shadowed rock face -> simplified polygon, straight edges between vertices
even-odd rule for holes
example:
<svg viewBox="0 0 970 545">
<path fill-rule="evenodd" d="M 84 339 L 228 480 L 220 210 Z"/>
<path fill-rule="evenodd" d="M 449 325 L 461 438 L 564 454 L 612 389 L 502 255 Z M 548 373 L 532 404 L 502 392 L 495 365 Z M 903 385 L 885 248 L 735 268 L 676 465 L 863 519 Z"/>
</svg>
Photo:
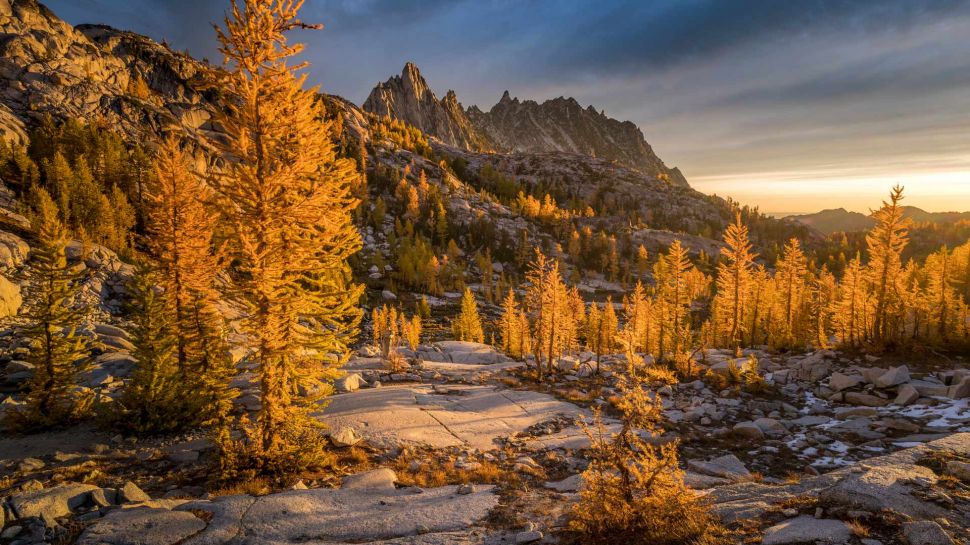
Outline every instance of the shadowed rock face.
<svg viewBox="0 0 970 545">
<path fill-rule="evenodd" d="M 667 167 L 655 154 L 636 125 L 628 121 L 622 122 L 608 117 L 591 106 L 583 109 L 575 99 L 560 97 L 540 104 L 531 100 L 521 101 L 511 98 L 508 92 L 487 113 L 474 106 L 464 110 L 451 90 L 439 101 L 414 64 L 407 62 L 401 75 L 393 77 L 374 88 L 363 107 L 367 111 L 405 121 L 449 146 L 472 151 L 492 150 L 501 152 L 532 153 L 562 152 L 611 160 L 651 176 L 666 177 L 673 185 L 688 186 L 679 169 Z"/>
</svg>

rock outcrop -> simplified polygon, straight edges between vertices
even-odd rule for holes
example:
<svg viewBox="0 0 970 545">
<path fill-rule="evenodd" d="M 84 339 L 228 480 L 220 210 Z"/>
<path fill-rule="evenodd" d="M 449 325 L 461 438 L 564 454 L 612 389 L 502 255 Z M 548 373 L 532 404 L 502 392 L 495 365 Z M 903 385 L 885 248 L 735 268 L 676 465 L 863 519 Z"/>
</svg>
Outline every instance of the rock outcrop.
<svg viewBox="0 0 970 545">
<path fill-rule="evenodd" d="M 409 62 L 405 66 L 400 76 L 395 76 L 376 86 L 372 91 L 363 106 L 364 110 L 380 116 L 386 116 L 404 121 L 411 125 L 451 146 L 476 151 L 487 149 L 491 146 L 472 125 L 462 108 L 454 91 L 449 91 L 441 101 L 429 87 L 416 66 Z"/>
</svg>

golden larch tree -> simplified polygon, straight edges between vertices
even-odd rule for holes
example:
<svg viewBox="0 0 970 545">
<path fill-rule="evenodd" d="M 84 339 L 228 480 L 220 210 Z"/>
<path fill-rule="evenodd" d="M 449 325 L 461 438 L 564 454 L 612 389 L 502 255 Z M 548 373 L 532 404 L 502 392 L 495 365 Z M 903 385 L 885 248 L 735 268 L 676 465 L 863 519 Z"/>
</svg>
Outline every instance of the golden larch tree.
<svg viewBox="0 0 970 545">
<path fill-rule="evenodd" d="M 357 203 L 350 190 L 358 178 L 355 161 L 337 157 L 332 129 L 315 89 L 305 89 L 305 63 L 289 64 L 288 60 L 302 50 L 302 44 L 288 44 L 286 32 L 307 26 L 296 17 L 303 0 L 233 0 L 223 28 L 216 28 L 227 70 L 211 73 L 214 84 L 226 98 L 225 107 L 215 118 L 224 131 L 224 139 L 215 142 L 223 161 L 212 177 L 221 213 L 229 234 L 231 257 L 236 261 L 229 294 L 246 312 L 241 324 L 258 370 L 261 406 L 250 442 L 260 470 L 295 470 L 308 460 L 307 455 L 320 444 L 307 411 L 295 394 L 304 377 L 332 378 L 346 353 L 346 345 L 356 331 L 360 316 L 357 304 L 363 288 L 352 283 L 347 259 L 361 248 L 361 239 L 350 218 Z"/>
<path fill-rule="evenodd" d="M 883 201 L 882 207 L 872 214 L 877 224 L 865 237 L 870 257 L 868 268 L 868 277 L 875 304 L 871 335 L 874 342 L 884 344 L 890 341 L 894 333 L 891 327 L 893 316 L 898 312 L 899 294 L 899 276 L 902 268 L 901 255 L 908 241 L 907 231 L 910 221 L 904 217 L 901 202 L 903 198 L 903 187 L 895 186 L 891 192 L 889 201 Z"/>
<path fill-rule="evenodd" d="M 728 227 L 724 235 L 725 247 L 721 249 L 722 261 L 718 264 L 717 279 L 717 293 L 714 304 L 717 312 L 717 327 L 724 341 L 737 349 L 741 346 L 745 329 L 744 318 L 746 309 L 751 272 L 756 254 L 752 253 L 752 247 L 748 237 L 748 228 L 743 224 L 740 213 L 736 213 L 736 221 Z"/>
</svg>

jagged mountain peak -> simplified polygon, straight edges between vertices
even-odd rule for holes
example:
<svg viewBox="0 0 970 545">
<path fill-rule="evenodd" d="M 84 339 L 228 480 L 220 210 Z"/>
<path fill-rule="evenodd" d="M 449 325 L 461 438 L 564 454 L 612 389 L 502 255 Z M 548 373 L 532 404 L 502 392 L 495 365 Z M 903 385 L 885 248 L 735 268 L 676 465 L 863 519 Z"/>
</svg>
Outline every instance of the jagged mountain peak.
<svg viewBox="0 0 970 545">
<path fill-rule="evenodd" d="M 461 106 L 454 91 L 450 91 L 440 101 L 427 84 L 416 64 L 407 61 L 400 76 L 395 76 L 376 86 L 363 104 L 363 109 L 380 116 L 387 116 L 405 121 L 450 146 L 473 150 L 487 149 L 489 145 L 471 124 Z"/>
<path fill-rule="evenodd" d="M 561 96 L 540 102 L 529 99 L 521 100 L 505 90 L 497 103 L 486 112 L 474 105 L 463 110 L 455 91 L 450 91 L 439 101 L 414 63 L 407 62 L 400 77 L 395 76 L 376 86 L 363 106 L 366 111 L 403 120 L 448 145 L 474 151 L 490 150 L 530 153 L 565 152 L 611 160 L 653 176 L 666 178 L 675 185 L 687 186 L 687 182 L 679 170 L 667 167 L 654 153 L 638 127 L 630 121 L 620 121 L 607 117 L 604 112 L 591 105 L 583 107 L 576 98 Z"/>
</svg>

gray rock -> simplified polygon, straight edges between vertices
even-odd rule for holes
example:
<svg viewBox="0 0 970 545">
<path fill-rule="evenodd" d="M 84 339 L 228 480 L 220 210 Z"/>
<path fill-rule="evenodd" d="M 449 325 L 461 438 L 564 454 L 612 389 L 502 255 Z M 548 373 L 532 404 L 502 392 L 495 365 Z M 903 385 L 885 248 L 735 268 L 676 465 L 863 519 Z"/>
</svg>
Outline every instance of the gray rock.
<svg viewBox="0 0 970 545">
<path fill-rule="evenodd" d="M 341 490 L 367 489 L 395 490 L 396 475 L 394 471 L 388 468 L 380 468 L 373 470 L 364 472 L 344 477 L 341 483 Z"/>
<path fill-rule="evenodd" d="M 961 399 L 970 397 L 970 377 L 964 377 L 960 382 L 949 387 L 947 391 L 947 397 L 954 399 Z"/>
<path fill-rule="evenodd" d="M 127 481 L 118 491 L 118 503 L 136 503 L 145 502 L 151 500 L 150 496 L 140 489 L 136 484 L 131 481 Z"/>
<path fill-rule="evenodd" d="M 750 476 L 750 472 L 738 458 L 732 454 L 728 454 L 708 461 L 698 461 L 694 460 L 688 461 L 688 469 L 700 474 L 710 476 L 731 479 L 736 479 Z"/>
<path fill-rule="evenodd" d="M 129 509 L 117 509 L 110 512 L 103 518 L 84 531 L 77 542 L 77 545 L 175 545 L 205 529 L 207 524 L 192 513 L 185 511 L 175 511 L 159 508 L 140 507 Z"/>
<path fill-rule="evenodd" d="M 359 373 L 352 373 L 338 379 L 334 382 L 334 386 L 337 391 L 345 393 L 352 392 L 358 390 L 362 384 L 367 383 Z"/>
<path fill-rule="evenodd" d="M 851 376 L 836 372 L 831 375 L 829 379 L 829 388 L 837 392 L 851 388 L 852 388 L 862 383 L 864 379 L 859 376 Z"/>
<path fill-rule="evenodd" d="M 921 380 L 911 380 L 908 384 L 916 389 L 921 396 L 926 397 L 946 397 L 949 391 L 949 387 L 937 381 L 923 379 Z"/>
<path fill-rule="evenodd" d="M 905 364 L 900 366 L 891 368 L 876 379 L 873 383 L 878 388 L 886 388 L 902 384 L 907 382 L 910 380 L 910 376 L 908 368 Z"/>
<path fill-rule="evenodd" d="M 897 395 L 893 403 L 900 406 L 907 406 L 916 402 L 920 396 L 920 395 L 916 388 L 909 384 L 902 384 L 897 392 Z"/>
<path fill-rule="evenodd" d="M 839 520 L 823 519 L 818 519 L 808 516 L 799 516 L 771 527 L 766 530 L 763 538 L 762 545 L 783 545 L 820 542 L 830 544 L 838 544 L 847 543 L 851 536 L 851 531 L 845 523 Z"/>
<path fill-rule="evenodd" d="M 520 532 L 515 535 L 515 543 L 518 545 L 530 543 L 534 543 L 542 540 L 544 536 L 542 532 L 537 530 L 528 531 Z"/>
<path fill-rule="evenodd" d="M 764 439 L 764 431 L 754 422 L 738 422 L 733 428 L 734 433 L 742 437 L 750 439 L 759 440 Z"/>
<path fill-rule="evenodd" d="M 845 394 L 845 402 L 856 405 L 860 405 L 870 407 L 882 407 L 888 405 L 889 401 L 874 395 L 857 392 L 849 392 Z"/>
<path fill-rule="evenodd" d="M 903 534 L 909 545 L 953 545 L 953 540 L 940 525 L 933 521 L 924 520 L 903 523 Z"/>
<path fill-rule="evenodd" d="M 862 471 L 848 473 L 837 482 L 819 493 L 819 499 L 826 503 L 876 512 L 888 509 L 916 518 L 931 518 L 944 515 L 947 511 L 939 506 L 919 499 L 911 493 L 914 487 L 913 482 L 920 481 L 931 484 L 936 482 L 937 478 L 932 470 L 926 467 L 908 463 L 887 463 L 874 466 L 870 465 L 863 466 Z"/>
<path fill-rule="evenodd" d="M 117 504 L 117 492 L 115 489 L 102 488 L 91 491 L 90 496 L 93 503 L 99 507 L 106 507 Z"/>
<path fill-rule="evenodd" d="M 782 436 L 787 434 L 787 428 L 777 420 L 772 418 L 759 418 L 753 422 L 766 436 Z"/>
<path fill-rule="evenodd" d="M 351 447 L 361 442 L 363 438 L 351 427 L 345 426 L 330 434 L 330 438 L 333 445 L 339 448 Z"/>
<path fill-rule="evenodd" d="M 580 488 L 582 484 L 582 477 L 579 473 L 575 475 L 572 475 L 560 481 L 545 483 L 545 487 L 561 492 L 577 492 Z"/>
</svg>

